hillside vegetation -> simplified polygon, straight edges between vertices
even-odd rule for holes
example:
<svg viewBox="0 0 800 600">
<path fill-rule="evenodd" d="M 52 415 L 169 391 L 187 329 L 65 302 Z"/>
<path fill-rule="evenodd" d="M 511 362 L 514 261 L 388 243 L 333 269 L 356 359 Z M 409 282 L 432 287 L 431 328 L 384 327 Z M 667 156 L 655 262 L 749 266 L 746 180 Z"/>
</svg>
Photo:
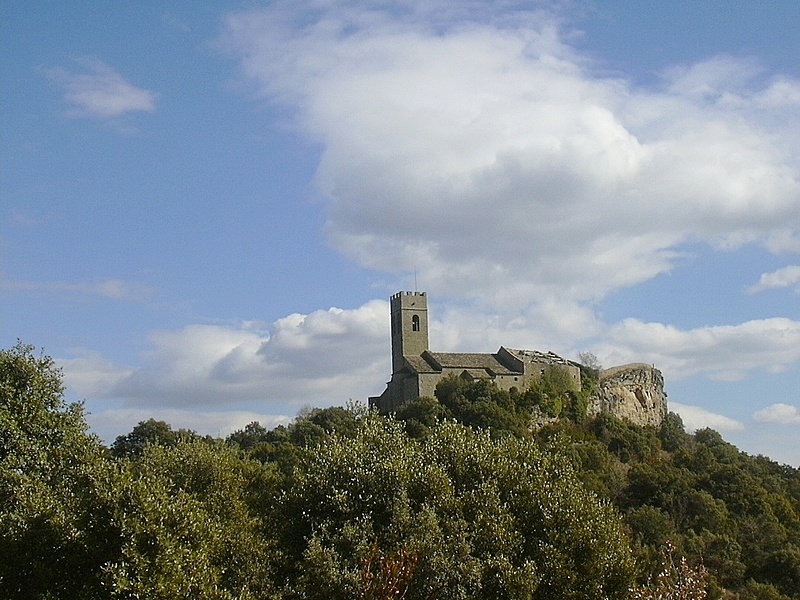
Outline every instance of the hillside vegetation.
<svg viewBox="0 0 800 600">
<path fill-rule="evenodd" d="M 655 580 L 663 565 L 665 549 L 708 571 L 707 586 L 711 597 L 772 598 L 800 598 L 800 470 L 740 452 L 716 432 L 707 428 L 688 435 L 679 416 L 671 412 L 659 428 L 638 427 L 606 414 L 590 419 L 581 418 L 582 397 L 592 390 L 591 371 L 584 372 L 584 391 L 575 395 L 566 384 L 559 385 L 557 376 L 547 376 L 526 394 L 500 391 L 488 382 L 467 383 L 453 378 L 437 389 L 437 399 L 422 398 L 404 407 L 398 415 L 411 435 L 422 436 L 440 420 L 455 419 L 476 428 L 489 427 L 494 436 L 513 435 L 533 439 L 540 448 L 568 459 L 578 476 L 598 497 L 614 504 L 623 518 L 638 568 L 638 578 Z M 553 415 L 563 417 L 556 420 L 541 418 Z"/>
<path fill-rule="evenodd" d="M 106 448 L 88 432 L 81 406 L 65 404 L 60 374 L 50 359 L 21 344 L 0 353 L 0 598 L 52 598 L 487 599 L 708 598 L 773 599 L 800 598 L 800 471 L 763 458 L 746 456 L 709 429 L 688 436 L 674 413 L 659 430 L 640 428 L 607 416 L 586 420 L 583 395 L 560 388 L 556 374 L 526 392 L 501 392 L 489 384 L 446 380 L 435 398 L 418 399 L 394 417 L 383 417 L 358 406 L 308 410 L 289 425 L 268 431 L 255 422 L 224 440 L 202 437 L 150 419 Z"/>
</svg>

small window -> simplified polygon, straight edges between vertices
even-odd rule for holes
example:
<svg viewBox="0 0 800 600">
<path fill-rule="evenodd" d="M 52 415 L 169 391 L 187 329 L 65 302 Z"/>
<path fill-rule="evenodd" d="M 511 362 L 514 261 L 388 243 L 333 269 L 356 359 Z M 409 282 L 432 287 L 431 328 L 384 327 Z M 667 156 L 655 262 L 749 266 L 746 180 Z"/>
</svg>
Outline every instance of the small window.
<svg viewBox="0 0 800 600">
<path fill-rule="evenodd" d="M 413 315 L 412 320 L 412 330 L 416 332 L 420 331 L 420 320 L 418 315 Z"/>
</svg>

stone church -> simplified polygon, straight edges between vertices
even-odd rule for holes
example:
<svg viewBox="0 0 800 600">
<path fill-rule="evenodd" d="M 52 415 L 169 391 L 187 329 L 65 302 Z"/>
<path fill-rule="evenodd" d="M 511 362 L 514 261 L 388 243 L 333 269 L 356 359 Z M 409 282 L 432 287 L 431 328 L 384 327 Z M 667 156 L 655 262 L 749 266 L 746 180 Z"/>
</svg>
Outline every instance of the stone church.
<svg viewBox="0 0 800 600">
<path fill-rule="evenodd" d="M 455 375 L 470 381 L 481 379 L 490 379 L 501 389 L 509 390 L 513 387 L 523 391 L 549 367 L 558 366 L 566 370 L 572 378 L 576 390 L 581 389 L 580 370 L 578 365 L 550 352 L 546 353 L 530 350 L 519 350 L 502 347 L 495 353 L 452 353 L 434 352 L 429 349 L 427 296 L 425 292 L 405 292 L 394 294 L 390 299 L 392 360 L 392 376 L 383 395 L 369 398 L 370 405 L 385 413 L 393 412 L 407 402 L 422 396 L 433 397 L 436 386 L 443 377 Z"/>
<path fill-rule="evenodd" d="M 580 366 L 551 352 L 512 349 L 501 346 L 496 353 L 452 353 L 434 352 L 429 349 L 427 296 L 425 292 L 402 291 L 395 294 L 390 298 L 392 366 L 391 378 L 381 396 L 369 397 L 369 404 L 383 413 L 394 412 L 405 403 L 422 396 L 434 396 L 436 386 L 443 377 L 454 375 L 470 381 L 485 379 L 491 380 L 501 389 L 509 390 L 514 387 L 523 391 L 548 369 L 556 366 L 563 369 L 570 375 L 576 391 L 581 390 L 581 373 Z M 662 373 L 652 365 L 634 363 L 604 370 L 600 373 L 598 390 L 589 401 L 588 414 L 611 413 L 640 425 L 657 427 L 668 413 Z"/>
</svg>

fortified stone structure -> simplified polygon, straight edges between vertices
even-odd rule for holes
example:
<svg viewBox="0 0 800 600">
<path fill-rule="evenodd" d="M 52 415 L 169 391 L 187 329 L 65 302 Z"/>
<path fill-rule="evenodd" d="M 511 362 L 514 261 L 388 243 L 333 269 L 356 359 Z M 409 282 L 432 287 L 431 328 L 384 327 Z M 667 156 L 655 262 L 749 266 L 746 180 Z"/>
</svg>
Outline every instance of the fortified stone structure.
<svg viewBox="0 0 800 600">
<path fill-rule="evenodd" d="M 570 375 L 575 392 L 581 390 L 581 370 L 579 364 L 565 359 L 551 352 L 511 349 L 502 347 L 495 353 L 450 353 L 434 352 L 429 349 L 427 296 L 425 292 L 405 292 L 395 293 L 390 300 L 392 359 L 392 374 L 385 390 L 380 396 L 369 398 L 369 404 L 384 413 L 394 412 L 404 404 L 421 396 L 434 396 L 436 386 L 443 377 L 455 375 L 469 381 L 489 379 L 501 389 L 526 389 L 548 369 L 556 366 L 565 370 Z M 659 425 L 667 413 L 666 396 L 663 390 L 663 377 L 657 369 L 643 363 L 610 368 L 601 373 L 599 389 L 589 401 L 589 414 L 608 412 L 641 425 Z"/>
<path fill-rule="evenodd" d="M 404 404 L 421 396 L 433 397 L 436 386 L 443 377 L 455 375 L 470 381 L 490 379 L 501 389 L 509 390 L 513 387 L 523 390 L 550 367 L 557 365 L 566 370 L 571 376 L 575 391 L 580 389 L 580 369 L 578 365 L 560 357 L 554 353 L 511 349 L 502 347 L 494 354 L 476 353 L 451 353 L 433 352 L 429 349 L 427 297 L 426 292 L 399 292 L 391 297 L 392 376 L 383 395 L 369 398 L 370 405 L 385 413 L 394 412 Z"/>
<path fill-rule="evenodd" d="M 610 413 L 641 426 L 659 426 L 667 416 L 667 403 L 662 372 L 653 366 L 641 362 L 605 369 L 600 374 L 598 391 L 590 398 L 587 414 Z"/>
</svg>

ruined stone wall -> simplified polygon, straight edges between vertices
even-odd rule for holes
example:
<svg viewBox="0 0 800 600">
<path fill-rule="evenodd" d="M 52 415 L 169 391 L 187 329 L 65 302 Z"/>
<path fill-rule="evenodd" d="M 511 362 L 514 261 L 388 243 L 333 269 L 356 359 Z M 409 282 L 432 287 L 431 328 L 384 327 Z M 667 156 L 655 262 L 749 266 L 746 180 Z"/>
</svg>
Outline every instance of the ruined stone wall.
<svg viewBox="0 0 800 600">
<path fill-rule="evenodd" d="M 650 365 L 641 363 L 635 363 L 607 369 L 601 372 L 598 391 L 589 399 L 588 414 L 593 415 L 604 413 L 610 413 L 640 426 L 660 426 L 667 414 L 667 401 L 664 389 L 664 380 L 661 371 Z"/>
</svg>

